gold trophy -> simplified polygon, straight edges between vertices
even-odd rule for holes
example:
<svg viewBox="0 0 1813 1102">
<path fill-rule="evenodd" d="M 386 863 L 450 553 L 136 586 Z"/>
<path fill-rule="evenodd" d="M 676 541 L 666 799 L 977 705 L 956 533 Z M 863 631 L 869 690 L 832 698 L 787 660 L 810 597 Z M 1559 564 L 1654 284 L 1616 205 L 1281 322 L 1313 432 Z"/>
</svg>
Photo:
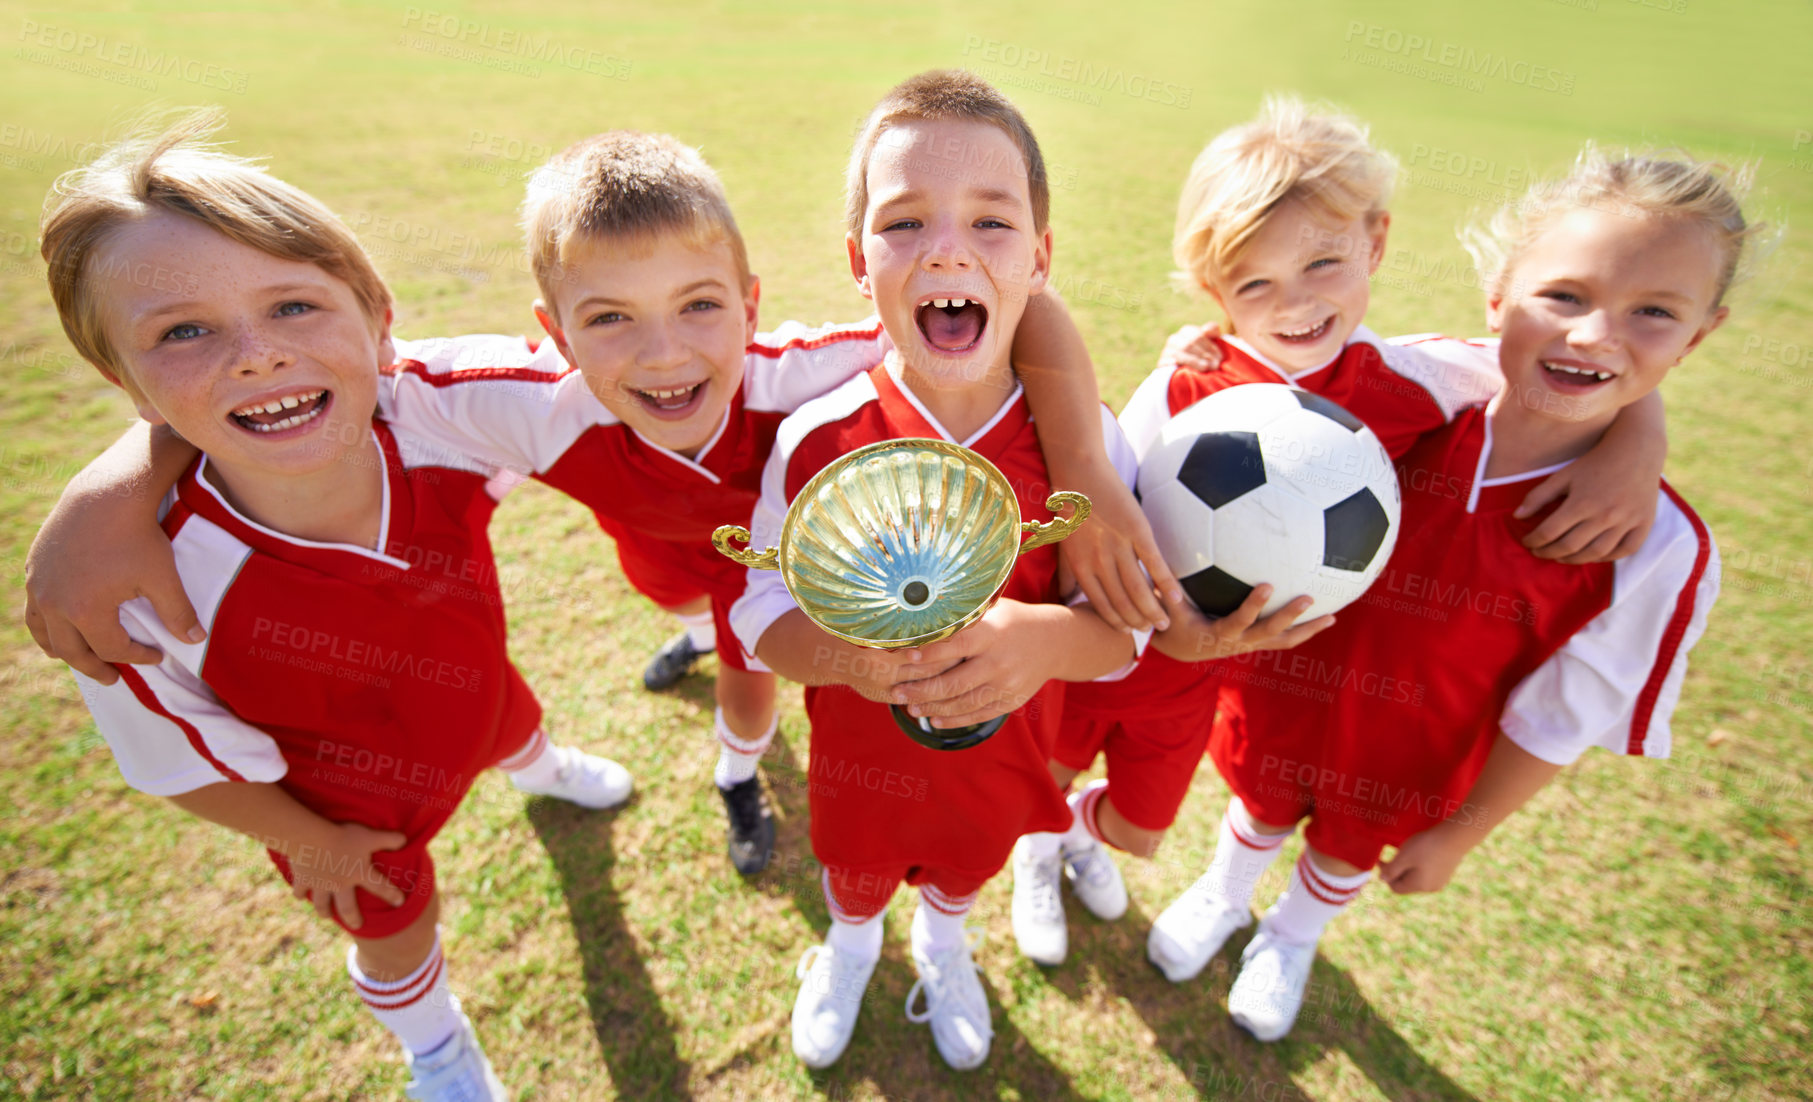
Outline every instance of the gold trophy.
<svg viewBox="0 0 1813 1102">
<path fill-rule="evenodd" d="M 783 522 L 778 547 L 758 551 L 747 546 L 752 534 L 741 525 L 723 525 L 714 531 L 713 545 L 727 557 L 754 569 L 778 570 L 797 605 L 819 628 L 859 646 L 890 650 L 929 644 L 946 638 L 982 617 L 998 598 L 1021 552 L 1065 539 L 1087 519 L 1092 505 L 1085 495 L 1065 490 L 1051 494 L 1045 505 L 1055 512 L 1068 504 L 1072 515 L 1047 522 L 1021 521 L 1017 499 L 1006 477 L 986 458 L 963 446 L 926 437 L 878 442 L 849 452 L 819 472 L 794 499 Z M 970 748 L 991 737 L 1005 722 L 1005 715 L 969 727 L 938 729 L 895 704 L 891 713 L 902 730 L 920 744 L 943 751 Z"/>
</svg>

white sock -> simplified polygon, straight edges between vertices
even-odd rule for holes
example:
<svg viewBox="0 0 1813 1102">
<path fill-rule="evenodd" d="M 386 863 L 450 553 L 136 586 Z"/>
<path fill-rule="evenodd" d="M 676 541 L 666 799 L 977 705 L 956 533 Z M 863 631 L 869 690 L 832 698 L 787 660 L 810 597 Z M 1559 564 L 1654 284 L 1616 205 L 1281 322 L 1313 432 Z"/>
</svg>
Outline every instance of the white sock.
<svg viewBox="0 0 1813 1102">
<path fill-rule="evenodd" d="M 400 980 L 381 982 L 366 976 L 358 966 L 356 945 L 348 949 L 347 969 L 358 993 L 380 1022 L 417 1056 L 428 1055 L 451 1037 L 459 1028 L 455 1005 L 449 991 L 438 929 L 435 942 L 426 960 L 410 975 Z"/>
<path fill-rule="evenodd" d="M 778 716 L 772 717 L 767 729 L 758 739 L 744 740 L 729 729 L 722 710 L 718 708 L 714 714 L 714 730 L 719 743 L 719 755 L 714 772 L 714 781 L 719 788 L 727 790 L 756 775 L 758 762 L 771 743 L 777 731 Z"/>
<path fill-rule="evenodd" d="M 523 790 L 538 791 L 547 789 L 556 783 L 563 760 L 563 753 L 538 729 L 521 750 L 498 764 L 498 768 L 509 775 L 514 785 Z"/>
<path fill-rule="evenodd" d="M 1282 940 L 1298 944 L 1313 944 L 1318 940 L 1329 921 L 1356 897 L 1371 876 L 1370 869 L 1351 876 L 1336 876 L 1315 868 L 1306 851 L 1299 859 L 1286 889 L 1262 918 L 1262 928 Z"/>
<path fill-rule="evenodd" d="M 678 613 L 674 614 L 684 627 L 695 651 L 705 652 L 715 650 L 716 644 L 715 624 L 710 608 L 703 612 L 691 614 Z"/>
<path fill-rule="evenodd" d="M 912 946 L 928 957 L 960 946 L 965 942 L 964 922 L 977 897 L 976 892 L 961 898 L 950 897 L 929 884 L 921 887 L 919 905 L 916 910 L 911 929 Z"/>
<path fill-rule="evenodd" d="M 879 958 L 883 941 L 885 908 L 875 914 L 860 918 L 853 918 L 845 914 L 830 890 L 828 871 L 821 874 L 821 887 L 833 921 L 825 943 L 839 954 L 848 954 L 856 960 L 873 960 Z"/>
<path fill-rule="evenodd" d="M 1216 848 L 1206 875 L 1214 893 L 1238 908 L 1249 908 L 1258 880 L 1274 861 L 1291 832 L 1270 835 L 1260 833 L 1240 799 L 1236 796 L 1230 803 L 1221 821 Z"/>
<path fill-rule="evenodd" d="M 1106 841 L 1101 835 L 1095 820 L 1096 810 L 1105 794 L 1109 783 L 1106 778 L 1099 778 L 1066 797 L 1072 816 L 1072 826 L 1063 834 L 1062 849 L 1068 856 L 1089 852 Z"/>
<path fill-rule="evenodd" d="M 1033 857 L 1043 859 L 1058 856 L 1067 834 L 1055 832 L 1035 832 L 1023 836 L 1028 853 Z"/>
</svg>

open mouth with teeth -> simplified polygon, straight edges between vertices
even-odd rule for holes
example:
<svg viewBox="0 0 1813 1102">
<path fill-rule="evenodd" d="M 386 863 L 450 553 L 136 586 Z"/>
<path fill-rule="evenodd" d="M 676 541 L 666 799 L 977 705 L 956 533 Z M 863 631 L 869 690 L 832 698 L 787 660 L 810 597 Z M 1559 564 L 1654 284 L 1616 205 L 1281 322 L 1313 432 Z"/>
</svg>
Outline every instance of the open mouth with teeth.
<svg viewBox="0 0 1813 1102">
<path fill-rule="evenodd" d="M 1587 390 L 1603 385 L 1616 377 L 1613 373 L 1597 370 L 1589 366 L 1564 364 L 1551 361 L 1540 361 L 1544 376 L 1552 385 L 1571 390 Z"/>
<path fill-rule="evenodd" d="M 948 353 L 966 353 L 980 342 L 988 321 L 988 312 L 980 301 L 963 298 L 933 298 L 921 303 L 915 311 L 916 324 L 926 342 L 937 351 Z"/>
<path fill-rule="evenodd" d="M 705 382 L 681 386 L 656 388 L 652 387 L 630 388 L 632 394 L 645 409 L 661 417 L 684 417 L 693 412 L 701 401 L 706 387 Z"/>
<path fill-rule="evenodd" d="M 1272 335 L 1281 342 L 1288 344 L 1307 344 L 1320 340 L 1329 333 L 1335 319 L 1331 314 L 1317 323 L 1290 330 L 1276 332 Z"/>
<path fill-rule="evenodd" d="M 263 403 L 244 406 L 229 412 L 230 420 L 243 429 L 260 434 L 279 433 L 302 426 L 318 418 L 331 404 L 332 394 L 325 390 L 302 391 Z"/>
</svg>

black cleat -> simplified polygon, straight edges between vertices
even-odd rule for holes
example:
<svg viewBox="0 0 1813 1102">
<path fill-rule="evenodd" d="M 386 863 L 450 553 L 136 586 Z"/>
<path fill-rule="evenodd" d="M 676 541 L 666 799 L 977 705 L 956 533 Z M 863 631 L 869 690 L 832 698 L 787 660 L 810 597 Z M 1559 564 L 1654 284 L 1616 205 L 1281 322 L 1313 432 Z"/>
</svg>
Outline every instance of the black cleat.
<svg viewBox="0 0 1813 1102">
<path fill-rule="evenodd" d="M 671 687 L 690 672 L 701 657 L 713 653 L 712 649 L 700 650 L 694 648 L 689 634 L 683 631 L 663 645 L 650 661 L 644 672 L 643 679 L 646 688 L 651 691 L 659 691 Z"/>
<path fill-rule="evenodd" d="M 751 876 L 761 872 L 770 860 L 776 832 L 773 819 L 758 774 L 727 789 L 717 788 L 725 804 L 728 821 L 728 850 L 730 861 L 741 875 Z"/>
</svg>

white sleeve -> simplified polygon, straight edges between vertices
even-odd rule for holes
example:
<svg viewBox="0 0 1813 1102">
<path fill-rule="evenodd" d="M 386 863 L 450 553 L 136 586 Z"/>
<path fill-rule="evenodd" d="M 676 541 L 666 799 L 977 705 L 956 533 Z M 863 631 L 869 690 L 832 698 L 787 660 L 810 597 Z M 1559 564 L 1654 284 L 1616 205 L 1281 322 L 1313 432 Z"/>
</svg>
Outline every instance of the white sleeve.
<svg viewBox="0 0 1813 1102">
<path fill-rule="evenodd" d="M 1373 344 L 1390 370 L 1420 386 L 1430 394 L 1450 422 L 1460 410 L 1489 402 L 1503 386 L 1503 374 L 1498 362 L 1498 340 L 1463 340 L 1435 334 L 1415 334 L 1383 340 L 1362 327 L 1354 338 Z"/>
<path fill-rule="evenodd" d="M 1721 580 L 1717 546 L 1697 517 L 1674 506 L 1665 491 L 1655 527 L 1638 553 L 1615 564 L 1613 602 L 1513 691 L 1500 722 L 1504 733 L 1530 754 L 1554 764 L 1569 764 L 1593 745 L 1622 754 L 1668 757 L 1671 744 L 1671 718 L 1686 672 L 1688 653 L 1702 635 Z"/>
<path fill-rule="evenodd" d="M 1133 449 L 1110 410 L 1105 405 L 1102 410 L 1104 441 L 1109 458 L 1123 482 L 1130 489 L 1135 486 L 1138 472 L 1138 462 Z M 1120 681 L 1132 672 L 1147 649 L 1152 633 L 1150 629 L 1132 631 L 1135 650 L 1133 658 L 1119 669 L 1093 679 L 1097 681 Z M 1068 602 L 1072 606 L 1086 601 L 1079 590 L 1072 594 Z M 1169 376 L 1168 370 L 1157 373 Z"/>
<path fill-rule="evenodd" d="M 746 655 L 754 656 L 758 642 L 776 620 L 798 607 L 778 571 L 751 569 L 747 571 L 746 591 L 732 606 L 729 615 L 732 628 Z M 792 450 L 777 445 L 771 452 L 763 472 L 761 492 L 750 522 L 750 550 L 760 550 L 777 547 L 789 503 L 785 494 L 786 465 Z"/>
<path fill-rule="evenodd" d="M 613 419 L 586 387 L 582 374 L 569 368 L 550 339 L 533 349 L 520 337 L 477 335 L 397 343 L 399 369 L 380 380 L 380 413 L 419 442 L 411 462 L 468 468 L 474 458 L 493 470 L 507 469 L 527 474 L 548 470 L 587 427 Z"/>
<path fill-rule="evenodd" d="M 849 379 L 878 365 L 893 347 L 876 316 L 857 323 L 811 327 L 798 322 L 786 322 L 770 333 L 760 333 L 745 352 L 744 395 L 746 409 L 791 413 L 810 400 L 833 391 Z"/>
<path fill-rule="evenodd" d="M 162 648 L 166 658 L 157 666 L 120 666 L 121 676 L 113 685 L 103 686 L 79 673 L 74 675 L 82 695 L 126 782 L 136 789 L 156 796 L 172 796 L 226 781 L 273 782 L 283 778 L 288 766 L 273 738 L 229 712 L 186 663 L 203 653 L 202 647 L 181 642 L 164 632 L 148 599 L 139 598 L 122 605 L 120 620 L 133 640 Z"/>
<path fill-rule="evenodd" d="M 1137 460 L 1142 460 L 1158 438 L 1164 426 L 1171 418 L 1168 390 L 1175 368 L 1160 367 L 1147 376 L 1129 399 L 1119 418 L 1119 434 Z"/>
</svg>

